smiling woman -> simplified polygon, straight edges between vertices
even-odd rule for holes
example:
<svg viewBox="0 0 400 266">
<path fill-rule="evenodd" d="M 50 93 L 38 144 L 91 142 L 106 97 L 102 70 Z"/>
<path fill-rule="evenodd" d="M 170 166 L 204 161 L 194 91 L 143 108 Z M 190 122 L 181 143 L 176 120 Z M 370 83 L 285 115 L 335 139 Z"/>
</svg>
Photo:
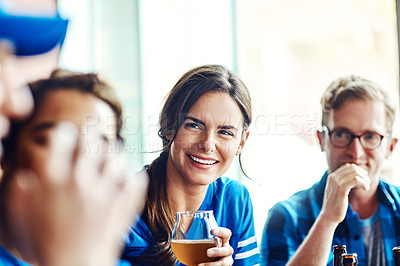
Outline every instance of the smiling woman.
<svg viewBox="0 0 400 266">
<path fill-rule="evenodd" d="M 254 265 L 259 263 L 259 256 L 254 226 L 252 203 L 247 189 L 238 182 L 222 176 L 230 166 L 235 156 L 240 154 L 248 136 L 248 128 L 252 120 L 250 95 L 245 85 L 236 75 L 221 65 L 208 65 L 192 69 L 183 75 L 167 96 L 159 120 L 160 126 L 159 135 L 163 141 L 163 153 L 146 168 L 150 177 L 150 184 L 144 212 L 137 225 L 131 228 L 131 232 L 127 239 L 124 258 L 129 260 L 135 265 L 167 265 L 180 264 L 176 259 L 171 249 L 170 242 L 176 211 L 213 210 L 219 227 L 213 234 L 222 239 L 222 246 L 208 249 L 207 255 L 217 260 L 216 264 L 223 262 L 229 265 Z"/>
</svg>

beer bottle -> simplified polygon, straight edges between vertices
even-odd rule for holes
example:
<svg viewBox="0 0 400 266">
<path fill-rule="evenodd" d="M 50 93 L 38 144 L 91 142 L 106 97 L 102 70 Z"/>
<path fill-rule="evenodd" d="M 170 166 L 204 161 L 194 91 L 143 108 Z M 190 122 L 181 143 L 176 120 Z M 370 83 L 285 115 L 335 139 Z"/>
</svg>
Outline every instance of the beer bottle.
<svg viewBox="0 0 400 266">
<path fill-rule="evenodd" d="M 342 254 L 341 259 L 342 257 L 342 265 L 345 266 L 353 266 L 357 265 L 357 255 L 356 253 L 353 253 L 349 254 Z"/>
<path fill-rule="evenodd" d="M 400 246 L 397 246 L 392 249 L 394 261 L 394 266 L 400 266 Z"/>
<path fill-rule="evenodd" d="M 341 255 L 347 253 L 346 250 L 346 245 L 334 245 L 333 248 L 333 258 L 334 256 L 333 262 L 333 266 L 341 266 Z"/>
</svg>

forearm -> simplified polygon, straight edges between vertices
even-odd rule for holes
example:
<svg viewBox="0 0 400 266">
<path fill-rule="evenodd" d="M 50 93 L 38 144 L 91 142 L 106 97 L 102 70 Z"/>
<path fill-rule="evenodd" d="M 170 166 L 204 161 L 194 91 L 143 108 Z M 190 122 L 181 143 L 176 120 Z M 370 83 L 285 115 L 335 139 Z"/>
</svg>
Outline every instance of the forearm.
<svg viewBox="0 0 400 266">
<path fill-rule="evenodd" d="M 288 263 L 287 265 L 292 266 L 301 266 L 326 265 L 331 251 L 332 240 L 337 224 L 330 222 L 325 221 L 322 217 L 318 217 L 313 225 L 310 230 L 307 236 L 302 243 Z"/>
</svg>

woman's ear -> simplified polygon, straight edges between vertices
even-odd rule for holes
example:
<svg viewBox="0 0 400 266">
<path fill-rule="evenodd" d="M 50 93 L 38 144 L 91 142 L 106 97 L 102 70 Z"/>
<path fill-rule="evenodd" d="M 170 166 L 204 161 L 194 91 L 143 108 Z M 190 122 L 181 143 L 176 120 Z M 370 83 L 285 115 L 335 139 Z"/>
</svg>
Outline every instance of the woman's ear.
<svg viewBox="0 0 400 266">
<path fill-rule="evenodd" d="M 251 132 L 247 131 L 243 134 L 243 136 L 237 150 L 236 155 L 240 155 L 241 152 L 249 136 L 249 133 Z"/>
</svg>

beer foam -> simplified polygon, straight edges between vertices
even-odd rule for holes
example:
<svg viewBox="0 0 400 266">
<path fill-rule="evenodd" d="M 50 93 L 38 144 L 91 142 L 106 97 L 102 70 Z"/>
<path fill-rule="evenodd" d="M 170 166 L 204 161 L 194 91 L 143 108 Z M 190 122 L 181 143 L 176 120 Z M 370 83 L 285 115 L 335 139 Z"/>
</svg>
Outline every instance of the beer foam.
<svg viewBox="0 0 400 266">
<path fill-rule="evenodd" d="M 215 238 L 211 239 L 199 239 L 195 240 L 183 239 L 174 239 L 170 241 L 174 243 L 187 244 L 197 244 L 214 243 L 218 243 L 218 240 Z"/>
</svg>

